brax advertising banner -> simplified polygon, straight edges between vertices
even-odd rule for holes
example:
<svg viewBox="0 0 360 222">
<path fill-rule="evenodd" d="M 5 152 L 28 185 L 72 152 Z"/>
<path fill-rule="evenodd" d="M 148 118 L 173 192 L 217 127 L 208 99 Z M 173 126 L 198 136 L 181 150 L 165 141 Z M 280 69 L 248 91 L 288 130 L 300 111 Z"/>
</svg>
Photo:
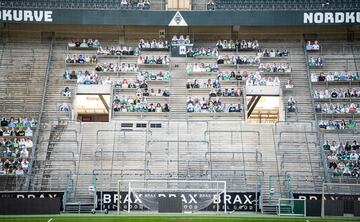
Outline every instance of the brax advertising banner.
<svg viewBox="0 0 360 222">
<path fill-rule="evenodd" d="M 358 203 L 360 200 L 360 193 L 359 195 L 355 195 L 333 194 L 326 194 L 324 195 L 325 207 L 325 214 L 328 215 L 337 216 L 341 216 L 345 213 L 350 214 L 358 213 L 358 211 L 356 211 L 354 207 L 356 202 Z M 293 195 L 295 199 L 303 199 L 307 201 L 314 202 L 315 202 L 315 205 L 318 204 L 318 206 L 316 210 L 312 209 L 306 210 L 311 213 L 308 215 L 315 216 L 320 216 L 321 202 L 322 194 L 316 193 L 305 193 L 307 194 L 299 193 L 294 193 Z M 340 203 L 342 203 L 342 207 L 340 209 Z M 335 207 L 331 207 L 332 203 Z M 328 201 L 329 205 L 326 205 Z M 318 210 L 318 212 L 315 211 Z M 315 208 L 317 207 L 312 207 Z M 341 209 L 340 211 L 338 210 Z"/>
<path fill-rule="evenodd" d="M 0 8 L 0 22 L 7 23 L 24 23 L 57 24 L 107 25 L 148 25 L 171 26 L 240 26 L 288 26 L 331 25 L 360 24 L 360 12 L 356 11 L 256 11 L 223 11 L 219 10 L 213 11 L 183 11 L 177 12 L 173 11 L 113 10 L 94 10 L 72 9 L 55 9 L 51 10 L 35 9 L 30 10 L 10 8 Z"/>
<path fill-rule="evenodd" d="M 62 198 L 64 194 L 64 192 L 53 192 L 49 191 L 51 192 L 0 192 L 0 201 L 4 201 L 3 199 L 7 198 L 22 199 L 35 199 L 54 198 L 60 198 L 61 204 L 61 211 L 62 209 Z"/>
<path fill-rule="evenodd" d="M 132 194 L 128 195 L 128 192 L 120 192 L 120 198 L 117 192 L 97 192 L 98 204 L 98 211 L 101 207 L 101 200 L 103 209 L 113 210 L 117 210 L 118 201 L 120 200 L 120 210 L 128 210 L 128 204 L 130 200 L 130 211 L 145 210 L 149 210 L 143 205 L 142 199 L 146 199 L 145 195 L 150 195 L 157 199 L 160 197 L 180 197 L 182 200 L 183 211 L 201 210 L 206 211 L 217 211 L 218 208 L 220 211 L 224 211 L 225 207 L 223 193 L 220 197 L 220 201 L 214 194 L 209 194 L 194 192 L 173 193 L 165 192 L 164 193 L 150 192 L 142 193 L 137 197 Z M 260 197 L 260 193 L 258 193 L 256 198 L 256 192 L 228 192 L 225 199 L 227 206 L 227 211 L 256 211 L 257 204 Z M 204 208 L 201 199 L 205 199 L 203 195 L 210 195 L 210 203 Z"/>
<path fill-rule="evenodd" d="M 325 194 L 324 197 L 325 200 L 347 200 L 356 201 L 360 201 L 360 194 L 358 195 L 351 195 L 333 194 Z M 304 193 L 306 194 L 300 193 L 294 193 L 293 196 L 296 199 L 315 200 L 321 200 L 322 196 L 322 194 L 314 193 Z"/>
</svg>

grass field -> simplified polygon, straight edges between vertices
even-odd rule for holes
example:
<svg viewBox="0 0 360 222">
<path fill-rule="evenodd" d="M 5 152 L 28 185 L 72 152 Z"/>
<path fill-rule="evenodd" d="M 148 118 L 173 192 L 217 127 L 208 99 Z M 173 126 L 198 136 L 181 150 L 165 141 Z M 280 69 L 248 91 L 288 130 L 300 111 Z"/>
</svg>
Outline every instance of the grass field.
<svg viewBox="0 0 360 222">
<path fill-rule="evenodd" d="M 293 217 L 291 218 L 287 217 L 267 216 L 238 216 L 234 215 L 226 216 L 206 216 L 200 215 L 196 216 L 192 215 L 178 215 L 170 216 L 172 215 L 160 216 L 156 215 L 152 216 L 120 216 L 106 215 L 108 216 L 100 215 L 78 215 L 80 216 L 72 215 L 49 215 L 45 216 L 0 216 L 0 221 L 3 222 L 48 222 L 111 222 L 119 221 L 124 222 L 140 222 L 144 221 L 149 222 L 205 222 L 209 221 L 224 222 L 234 222 L 236 221 L 247 222 L 314 222 L 330 221 L 331 222 L 342 221 L 340 222 L 353 221 L 360 221 L 360 218 L 345 218 L 341 217 L 333 218 L 327 218 L 323 219 L 319 218 L 297 218 Z"/>
</svg>

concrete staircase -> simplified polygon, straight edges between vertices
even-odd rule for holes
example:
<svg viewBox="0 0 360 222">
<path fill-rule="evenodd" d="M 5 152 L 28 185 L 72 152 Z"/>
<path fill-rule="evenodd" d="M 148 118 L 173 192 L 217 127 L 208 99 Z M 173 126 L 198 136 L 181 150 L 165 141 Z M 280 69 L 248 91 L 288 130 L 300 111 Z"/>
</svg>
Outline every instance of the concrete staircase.
<svg viewBox="0 0 360 222">
<path fill-rule="evenodd" d="M 186 63 L 183 58 L 173 58 L 171 59 L 172 65 L 171 73 L 172 77 L 170 85 L 171 93 L 170 101 L 171 107 L 171 119 L 177 120 L 178 119 L 182 120 L 187 118 L 186 107 L 187 93 L 185 92 L 186 88 L 186 80 L 185 76 L 187 75 L 185 69 L 186 71 Z"/>
<path fill-rule="evenodd" d="M 59 112 L 59 106 L 64 103 L 72 103 L 72 97 L 63 97 L 62 92 L 67 84 L 64 82 L 63 75 L 66 69 L 65 64 L 65 57 L 67 53 L 66 46 L 67 43 L 59 41 L 56 41 L 53 50 L 53 54 L 52 65 L 50 69 L 50 73 L 49 78 L 47 94 L 45 100 L 44 118 L 49 122 L 67 121 L 71 119 L 71 113 L 67 112 Z M 69 87 L 74 93 L 74 85 L 69 85 Z"/>
<path fill-rule="evenodd" d="M 280 174 L 278 165 L 279 165 L 276 151 L 274 134 L 272 125 L 262 125 L 260 133 L 261 133 L 260 138 L 260 151 L 263 157 L 263 173 L 264 171 L 263 179 L 261 187 L 262 201 L 263 206 L 262 211 L 266 213 L 273 213 L 273 201 L 281 195 L 277 194 L 270 196 L 270 191 L 274 190 L 281 193 L 283 189 Z M 271 181 L 272 183 L 270 184 L 270 178 L 276 178 Z"/>
<path fill-rule="evenodd" d="M 312 102 L 311 97 L 311 93 L 309 90 L 309 84 L 308 77 L 306 69 L 305 57 L 302 48 L 301 43 L 297 49 L 294 49 L 294 56 L 291 50 L 292 57 L 291 64 L 293 68 L 292 76 L 291 77 L 294 84 L 294 97 L 297 102 L 297 108 L 296 113 L 287 113 L 288 115 L 287 121 L 310 121 L 314 120 L 314 114 Z"/>
<path fill-rule="evenodd" d="M 300 42 L 295 41 L 291 42 L 266 42 L 260 46 L 269 49 L 273 48 L 286 49 L 290 52 L 288 57 L 279 58 L 273 59 L 267 59 L 261 62 L 289 63 L 292 69 L 291 75 L 287 76 L 281 76 L 279 77 L 282 84 L 283 92 L 283 101 L 284 107 L 287 111 L 287 101 L 290 96 L 294 97 L 297 102 L 297 109 L 295 113 L 290 113 L 286 111 L 286 121 L 309 121 L 314 120 L 314 117 L 312 104 L 311 95 L 309 91 L 309 84 L 303 48 Z M 287 80 L 291 80 L 294 85 L 294 89 L 285 89 L 285 85 L 287 84 Z"/>
<path fill-rule="evenodd" d="M 66 188 L 67 178 L 68 175 L 75 172 L 77 164 L 77 160 L 79 155 L 79 144 L 77 139 L 79 130 L 78 124 L 70 125 L 72 124 L 60 125 L 55 124 L 53 125 L 47 124 L 41 130 L 41 136 L 39 140 L 38 147 L 36 154 L 36 160 L 34 164 L 35 168 L 34 177 L 32 180 L 31 185 L 32 189 L 39 190 L 43 189 L 56 190 L 61 190 Z"/>
</svg>

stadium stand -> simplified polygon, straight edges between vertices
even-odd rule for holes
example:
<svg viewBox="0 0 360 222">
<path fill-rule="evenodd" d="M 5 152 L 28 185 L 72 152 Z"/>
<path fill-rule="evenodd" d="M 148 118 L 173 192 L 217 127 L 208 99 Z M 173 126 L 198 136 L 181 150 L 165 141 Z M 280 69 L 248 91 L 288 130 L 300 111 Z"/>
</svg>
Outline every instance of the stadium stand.
<svg viewBox="0 0 360 222">
<path fill-rule="evenodd" d="M 1 122 L 0 137 L 0 144 L 2 152 L 1 155 L 1 168 L 0 170 L 1 174 L 14 175 L 18 176 L 26 174 L 28 168 L 29 160 L 28 162 L 29 155 L 33 147 L 32 137 L 33 135 L 33 130 L 36 126 L 36 121 L 28 118 L 22 119 L 21 118 L 15 119 L 12 117 L 9 119 L 3 118 Z"/>
<path fill-rule="evenodd" d="M 249 184 L 255 184 L 258 178 L 254 175 L 256 170 L 255 169 L 248 168 L 245 172 L 249 173 L 248 177 L 244 175 L 244 169 L 242 174 L 240 170 L 235 171 L 226 171 L 226 167 L 220 168 L 216 170 L 215 168 L 216 164 L 221 164 L 222 166 L 223 162 L 222 161 L 226 162 L 230 160 L 226 160 L 226 153 L 224 153 L 225 157 L 224 160 L 219 159 L 217 162 L 215 159 L 213 163 L 213 171 L 209 171 L 208 167 L 205 167 L 207 164 L 204 163 L 206 162 L 206 159 L 199 158 L 196 162 L 196 158 L 192 162 L 186 161 L 187 159 L 191 159 L 190 157 L 185 157 L 184 155 L 179 155 L 182 156 L 183 160 L 177 160 L 180 165 L 179 167 L 184 164 L 184 170 L 176 171 L 177 170 L 168 168 L 168 174 L 163 171 L 164 168 L 161 165 L 159 166 L 160 168 L 157 167 L 156 165 L 152 165 L 156 163 L 159 164 L 161 163 L 161 159 L 167 159 L 161 156 L 156 158 L 157 160 L 154 159 L 155 162 L 151 162 L 149 164 L 152 164 L 147 166 L 147 167 L 141 167 L 141 165 L 136 164 L 136 158 L 138 158 L 137 155 L 143 156 L 145 154 L 140 152 L 143 152 L 143 149 L 140 149 L 139 151 L 136 151 L 136 149 L 129 151 L 128 153 L 127 151 L 120 149 L 119 151 L 115 151 L 123 153 L 122 155 L 124 158 L 121 159 L 122 161 L 122 166 L 116 166 L 111 165 L 107 167 L 104 167 L 104 169 L 102 170 L 109 171 L 111 169 L 113 174 L 121 173 L 122 177 L 127 175 L 129 178 L 133 177 L 134 175 L 132 172 L 136 172 L 139 171 L 139 173 L 135 173 L 135 175 L 141 176 L 139 178 L 143 178 L 146 175 L 152 176 L 148 178 L 174 178 L 176 174 L 176 177 L 178 178 L 188 178 L 188 176 L 191 176 L 192 179 L 192 174 L 195 178 L 203 178 L 209 175 L 210 172 L 213 174 L 213 178 L 218 178 L 224 176 L 224 178 L 229 177 L 231 181 L 234 181 L 233 186 L 238 187 L 244 187 Z M 94 136 L 99 129 L 97 128 L 95 129 L 89 126 L 82 126 L 77 124 L 71 124 L 66 127 L 74 127 L 77 128 L 76 132 L 86 132 L 86 139 L 83 138 L 82 141 L 86 141 L 86 144 L 82 144 L 81 147 L 87 147 L 86 144 L 97 143 L 93 139 L 90 138 L 96 138 Z M 109 150 L 110 151 L 105 154 L 101 154 L 101 151 L 93 151 L 88 150 L 86 151 L 81 148 L 76 148 L 76 150 L 80 149 L 80 153 L 74 155 L 79 155 L 79 158 L 84 158 L 83 156 L 90 155 L 90 156 L 94 154 L 91 154 L 92 152 L 98 152 L 95 154 L 96 158 L 99 158 L 103 165 L 106 163 L 106 159 L 101 159 L 101 155 L 105 155 L 102 158 L 112 158 L 117 155 L 115 155 L 114 151 Z M 73 167 L 77 167 L 78 169 L 93 169 L 90 167 L 92 165 L 92 158 L 88 160 L 85 160 L 77 164 L 80 164 L 80 166 L 74 166 L 75 162 L 73 164 L 67 164 L 69 166 L 73 165 Z M 250 158 L 255 158 L 256 152 L 255 151 L 257 150 L 251 149 L 251 150 L 246 151 L 246 152 L 255 152 L 252 154 L 249 153 L 245 155 L 250 155 L 250 156 L 243 159 L 243 161 L 246 159 L 246 162 L 244 167 L 246 166 L 254 165 L 254 162 L 261 160 L 256 160 L 256 159 L 253 160 L 254 162 L 252 162 L 249 159 L 251 155 L 254 156 Z M 268 141 L 267 140 L 262 143 L 261 145 L 257 144 L 256 147 L 259 147 L 259 152 L 261 152 L 260 149 L 265 149 L 265 147 L 269 146 L 269 145 L 274 144 L 272 146 L 275 145 L 275 138 L 274 141 Z M 137 139 L 138 137 L 147 137 L 145 136 L 147 134 L 144 130 L 138 133 L 139 135 L 135 137 L 134 141 L 137 141 L 138 144 L 141 140 Z M 116 124 L 113 127 L 109 127 L 108 124 L 103 124 L 104 130 L 113 128 L 114 130 L 120 130 L 120 126 L 116 126 Z M 155 158 L 155 153 L 152 152 L 158 152 L 156 146 L 154 148 L 149 148 L 151 152 L 151 158 Z M 111 141 L 110 136 L 109 139 L 106 139 L 100 136 L 99 138 L 104 139 L 106 141 L 110 142 L 110 147 L 113 142 Z M 271 127 L 267 129 L 267 131 L 263 131 L 271 135 L 272 133 Z M 74 161 L 74 158 L 71 155 L 67 158 L 67 161 Z M 52 160 L 53 164 L 51 164 L 52 167 L 56 167 L 57 163 L 56 160 Z M 302 179 L 299 179 L 297 186 L 302 187 Z M 146 143 L 143 142 L 136 146 L 142 147 L 146 146 Z M 150 124 L 151 125 L 151 122 L 145 124 L 142 123 L 136 124 L 140 126 Z M 166 131 L 166 129 L 161 129 L 161 131 L 157 132 L 159 136 L 163 134 L 161 132 L 164 130 Z M 172 74 L 172 78 L 176 78 L 177 71 L 172 70 L 175 73 L 175 76 Z M 312 163 L 312 160 L 308 160 L 309 168 L 310 169 L 310 165 L 314 164 Z M 131 137 L 127 138 L 127 137 L 124 138 L 125 140 L 131 142 Z M 243 133 L 241 131 L 239 133 L 244 135 L 242 135 L 243 138 L 246 138 L 245 134 L 246 132 Z M 44 172 L 53 172 L 54 170 L 47 169 Z M 224 123 L 223 127 L 228 130 L 227 124 Z M 64 143 L 71 142 L 70 138 L 68 142 L 67 139 L 64 139 Z M 285 156 L 290 154 L 282 154 L 279 156 L 284 155 L 284 157 L 281 158 L 288 159 Z M 183 107 L 181 112 L 183 113 L 186 111 L 184 110 L 184 104 L 181 105 Z M 111 183 L 114 184 L 116 182 L 116 179 L 112 179 Z M 216 124 L 216 129 L 222 128 L 218 124 Z M 185 64 L 181 66 L 182 70 L 185 70 Z M 114 164 L 117 163 L 116 159 L 111 160 Z M 178 86 L 182 88 L 181 91 L 184 92 L 184 86 Z M 250 129 L 250 126 L 244 126 L 241 128 L 246 127 L 246 129 Z M 261 138 L 272 138 L 264 135 Z M 243 184 L 241 181 L 249 181 L 246 184 Z M 170 85 L 170 89 L 173 95 L 172 85 Z M 196 138 L 195 135 L 192 135 L 193 133 L 190 134 L 192 138 Z M 274 171 L 270 172 L 274 174 L 278 171 L 274 169 Z M 174 104 L 172 103 L 172 100 L 170 100 L 170 103 L 172 107 Z M 184 130 L 188 132 L 193 132 L 193 130 Z M 267 151 L 266 153 L 269 159 L 269 155 L 271 155 Z M 236 184 L 234 178 L 234 175 L 239 179 L 236 179 Z M 197 155 L 200 155 L 199 157 L 203 155 L 206 157 L 205 152 L 202 155 L 198 154 Z M 200 171 L 198 173 L 196 169 L 203 169 Z M 251 127 L 254 128 L 254 133 L 256 132 L 256 127 Z M 159 141 L 154 143 L 164 143 L 164 142 Z M 179 92 L 180 88 L 174 88 Z M 152 133 L 155 139 L 155 131 Z M 174 140 L 174 142 L 171 143 L 181 143 Z M 233 141 L 234 145 L 239 143 L 234 141 Z M 211 140 L 215 141 L 215 138 L 212 137 Z M 77 140 L 73 141 L 75 146 Z M 125 161 L 126 158 L 129 158 L 129 161 Z M 134 74 L 133 77 L 135 79 L 137 77 Z M 308 152 L 308 150 L 304 150 L 304 153 Z M 81 184 L 78 184 L 79 187 L 83 186 Z M 246 143 L 246 140 L 240 143 Z M 248 145 L 243 145 L 244 147 L 248 147 Z M 244 155 L 240 153 L 235 155 Z M 97 169 L 97 172 L 99 173 L 100 169 Z M 77 179 L 75 177 L 74 182 L 76 182 Z M 174 153 L 170 151 L 166 151 L 170 153 Z M 69 155 L 69 154 L 61 154 L 61 155 Z M 170 158 L 178 158 L 175 156 Z M 308 182 L 310 179 L 304 180 Z M 280 189 L 288 189 L 284 187 Z M 311 118 L 311 113 L 308 118 Z M 117 119 L 117 117 L 113 117 L 114 119 Z M 215 132 L 211 134 L 218 134 Z M 56 183 L 56 182 L 49 182 L 49 183 Z M 60 76 L 64 77 L 58 74 L 60 79 Z M 171 124 L 177 124 L 172 122 Z M 109 135 L 111 135 L 111 132 L 109 132 Z M 133 134 L 137 134 L 135 131 Z M 186 139 L 186 134 L 182 135 L 185 136 Z M 154 151 L 151 151 L 152 149 L 155 149 Z M 139 161 L 142 161 L 140 157 Z M 131 166 L 133 166 L 133 169 L 131 169 Z M 308 172 L 304 169 L 304 172 Z M 108 172 L 109 174 L 112 174 L 111 172 Z M 50 173 L 46 177 L 49 177 Z M 312 176 L 308 175 L 309 178 Z M 171 136 L 171 131 L 169 131 Z M 252 145 L 250 147 L 255 147 Z M 150 155 L 150 153 L 145 155 Z M 207 95 L 209 92 L 206 92 Z M 96 125 L 99 126 L 99 123 Z M 219 135 L 222 134 L 219 132 Z M 124 135 L 129 134 L 125 133 Z M 53 153 L 56 155 L 56 152 Z M 220 155 L 216 154 L 215 156 Z M 167 126 L 171 128 L 173 127 Z M 86 131 L 84 127 L 86 127 Z M 200 152 L 200 150 L 196 152 Z M 220 152 L 220 150 L 216 152 Z M 235 161 L 235 159 L 231 161 Z M 287 167 L 291 169 L 291 167 Z M 250 173 L 254 171 L 254 173 Z M 247 179 L 247 177 L 251 179 Z M 206 123 L 207 121 L 204 121 Z M 234 130 L 237 128 L 234 128 Z M 54 132 L 51 133 L 54 134 Z M 143 136 L 140 135 L 143 134 Z M 78 144 L 80 141 L 78 141 Z M 204 146 L 204 149 L 206 150 Z M 104 150 L 102 152 L 105 152 Z M 214 150 L 214 152 L 217 150 Z M 139 152 L 138 154 L 136 152 Z M 126 157 L 128 155 L 129 157 Z M 274 159 L 271 160 L 274 161 Z M 232 162 L 229 162 L 231 164 Z M 278 165 L 281 166 L 281 164 Z M 202 166 L 199 168 L 199 166 Z M 313 182 L 313 184 L 316 182 Z M 270 186 L 270 184 L 267 185 Z"/>
<path fill-rule="evenodd" d="M 0 173 L 0 191 L 63 191 L 63 212 L 90 212 L 95 209 L 101 191 L 117 193 L 119 180 L 131 180 L 226 181 L 227 192 L 256 192 L 256 202 L 262 206 L 255 211 L 274 214 L 279 212 L 278 200 L 282 198 L 292 198 L 295 193 L 320 194 L 323 182 L 359 184 L 359 127 L 360 97 L 358 65 L 359 44 L 357 27 L 351 34 L 348 27 L 329 26 L 321 27 L 275 27 L 203 26 L 181 27 L 144 25 L 140 27 L 133 25 L 6 24 L 0 27 L 2 43 L 0 50 L 0 117 L 5 119 L 1 122 L 0 135 L 1 160 Z M 308 9 L 321 10 L 360 8 L 358 1 L 287 1 L 265 0 L 247 1 L 215 0 L 209 5 L 192 1 L 190 9 L 222 11 L 292 11 Z M 2 7 L 85 10 L 92 9 L 138 13 L 134 10 L 159 11 L 171 6 L 162 0 L 153 0 L 149 6 L 146 2 L 117 0 L 105 1 L 38 1 L 1 1 Z M 181 11 L 173 17 L 179 23 L 191 20 L 189 15 Z M 10 118 L 19 119 L 19 123 L 4 124 Z"/>
<path fill-rule="evenodd" d="M 194 129 L 187 129 L 185 122 L 161 124 L 165 127 L 158 130 L 153 129 L 151 135 L 154 141 L 153 147 L 148 147 L 146 155 L 144 152 L 144 148 L 150 139 L 145 140 L 148 134 L 146 128 L 136 132 L 129 132 L 124 134 L 124 139 L 116 138 L 119 142 L 113 143 L 112 139 L 116 130 L 122 129 L 121 124 L 116 122 L 103 124 L 97 123 L 86 125 L 68 122 L 62 126 L 63 121 L 71 119 L 69 114 L 58 112 L 57 105 L 69 101 L 59 94 L 66 84 L 69 88 L 76 87 L 76 82 L 71 83 L 64 79 L 64 72 L 71 69 L 78 70 L 76 66 L 72 67 L 65 67 L 64 58 L 68 53 L 68 49 L 64 48 L 65 41 L 60 41 L 55 44 L 53 55 L 53 62 L 51 72 L 57 77 L 50 81 L 49 90 L 47 94 L 45 118 L 49 121 L 55 121 L 56 124 L 42 132 L 43 139 L 40 143 L 38 155 L 36 161 L 36 176 L 33 180 L 32 184 L 36 189 L 48 187 L 52 189 L 64 188 L 65 184 L 63 180 L 67 180 L 66 174 L 69 172 L 82 172 L 93 173 L 88 169 L 94 169 L 94 172 L 100 173 L 100 168 L 93 168 L 93 161 L 96 160 L 104 164 L 103 170 L 109 174 L 116 175 L 123 178 L 146 178 L 162 178 L 210 178 L 227 178 L 230 180 L 234 190 L 244 188 L 256 184 L 259 179 L 256 172 L 264 172 L 274 160 L 279 168 L 272 168 L 264 174 L 264 178 L 271 175 L 279 175 L 279 170 L 293 168 L 286 166 L 287 155 L 292 155 L 282 150 L 277 154 L 269 153 L 275 149 L 276 137 L 269 141 L 267 138 L 272 138 L 273 132 L 272 127 L 265 127 L 259 132 L 261 136 L 257 135 L 259 140 L 256 144 L 247 144 L 251 142 L 243 138 L 248 138 L 247 133 L 242 131 L 246 128 L 250 135 L 250 137 L 254 136 L 259 129 L 255 126 L 248 125 L 234 126 L 230 130 L 228 124 L 224 123 L 217 123 L 209 128 L 215 131 L 211 133 L 211 141 L 212 153 L 206 154 L 209 145 L 205 145 L 207 141 L 199 142 L 194 138 L 201 138 L 207 127 L 203 127 L 196 136 L 193 132 L 198 130 L 194 123 Z M 178 110 L 179 119 L 186 115 L 184 102 L 187 97 L 185 86 L 186 80 L 181 80 L 184 84 L 179 81 L 186 69 L 187 62 L 181 63 L 182 59 L 175 58 L 173 62 L 179 64 L 178 69 L 171 70 L 171 78 L 170 83 L 164 83 L 169 87 L 171 94 L 169 103 L 171 107 L 171 118 L 177 118 L 173 112 L 173 108 Z M 181 147 L 180 152 L 186 152 L 183 154 L 174 155 L 171 150 L 166 151 L 170 156 L 156 156 L 156 152 L 164 153 L 156 147 L 163 142 L 161 136 L 163 132 L 174 138 L 173 144 L 177 144 Z M 221 134 L 229 134 L 240 139 L 236 134 L 236 129 L 238 135 L 244 139 L 237 141 L 230 142 L 236 148 L 240 142 L 244 150 L 238 151 L 229 148 L 228 154 L 224 151 L 224 158 L 220 157 L 221 147 Z M 186 149 L 185 142 L 177 141 L 173 130 L 178 129 L 181 133 L 182 140 L 187 141 L 187 136 L 190 141 L 195 140 L 195 143 L 203 144 L 203 151 L 197 150 L 195 154 L 187 153 Z M 118 146 L 118 151 L 112 149 L 112 144 L 121 144 L 122 139 L 126 140 L 127 147 L 139 147 L 139 149 L 125 150 Z M 88 186 L 86 179 L 84 182 L 80 175 L 76 176 L 74 174 L 73 183 L 77 184 L 78 189 Z M 160 161 L 169 158 L 178 163 L 180 168 L 169 168 L 169 163 Z M 301 48 L 293 46 L 287 45 L 291 54 L 291 59 L 293 55 L 297 55 L 297 49 L 300 56 Z M 303 178 L 299 178 L 296 182 L 296 187 L 301 187 L 305 181 L 309 184 L 310 179 L 303 180 Z M 148 165 L 142 166 L 136 163 L 144 161 L 143 156 L 145 155 L 150 159 Z M 145 121 L 134 124 L 140 127 L 154 124 L 157 122 L 149 122 Z M 224 88 L 229 88 L 237 86 L 237 83 L 225 83 L 226 79 L 220 84 L 225 84 Z M 243 163 L 238 166 L 234 165 L 239 160 L 227 157 L 227 155 L 235 155 L 234 158 L 241 158 Z M 316 160 L 307 160 L 308 168 L 304 168 L 304 173 L 311 167 Z M 311 112 L 306 112 L 301 115 L 310 120 L 313 118 Z M 118 163 L 116 152 L 121 152 L 121 165 L 112 165 Z M 98 141 L 100 139 L 108 142 L 110 147 L 107 152 L 105 149 L 106 145 Z M 256 153 L 266 156 L 266 160 L 256 159 Z M 202 117 L 204 124 L 209 124 L 207 119 L 212 118 L 208 116 Z M 299 66 L 291 60 L 292 65 L 294 64 L 293 71 L 297 71 Z M 108 185 L 113 187 L 116 182 L 115 176 Z M 301 82 L 291 78 L 296 83 L 295 87 L 301 87 Z M 99 130 L 104 130 L 106 137 L 98 135 Z M 95 69 L 96 63 L 85 68 L 91 70 Z M 234 170 L 228 171 L 225 164 L 231 165 Z M 207 80 L 208 76 L 196 76 L 196 78 Z M 309 178 L 313 175 L 319 175 L 319 171 L 314 171 L 313 174 L 306 176 Z M 289 132 L 280 125 L 277 134 L 283 130 Z M 286 185 L 279 184 L 282 190 L 287 190 Z M 252 168 L 261 161 L 266 161 L 258 165 L 259 169 Z M 216 139 L 215 135 L 219 136 L 219 144 L 216 146 Z M 306 65 L 305 59 L 300 57 L 303 66 Z M 287 82 L 280 76 L 282 86 Z M 92 149 L 85 148 L 92 146 L 89 144 L 98 144 Z M 211 158 L 211 162 L 212 170 L 209 169 L 209 159 L 206 158 Z M 132 79 L 136 81 L 136 74 L 131 74 Z M 128 58 L 128 61 L 136 61 L 137 58 Z M 302 96 L 296 95 L 292 95 L 297 97 L 298 103 Z M 78 194 L 78 198 L 87 196 L 84 194 Z M 205 91 L 204 96 L 208 96 L 209 91 Z M 233 130 L 235 132 L 221 132 L 221 130 L 229 131 Z M 267 187 L 276 185 L 265 183 Z M 290 122 L 292 113 L 287 116 Z M 105 148 L 101 150 L 96 149 L 100 146 Z M 108 181 L 103 174 L 101 177 L 106 181 Z M 98 58 L 100 64 L 104 58 Z M 311 108 L 309 100 L 310 96 L 306 100 Z M 119 118 L 113 115 L 113 121 Z M 107 158 L 113 159 L 110 162 L 105 160 Z M 304 154 L 309 151 L 305 147 Z M 314 188 L 314 181 L 313 184 L 307 185 Z M 119 73 L 115 71 L 114 75 L 117 76 Z M 172 100 L 173 94 L 177 99 Z M 109 132 L 105 131 L 110 129 L 115 130 Z M 131 141 L 139 145 L 132 145 Z M 175 79 L 176 85 L 171 81 Z M 218 73 L 215 73 L 214 78 L 216 78 Z M 60 148 L 66 145 L 66 149 Z M 322 170 L 317 166 L 316 170 Z M 268 45 L 275 45 L 273 42 Z M 160 52 L 153 52 L 156 55 Z M 184 99 L 180 100 L 179 95 Z M 79 70 L 84 70 L 82 66 Z M 308 91 L 305 95 L 310 95 Z M 288 57 L 285 61 L 289 62 Z M 234 119 L 233 115 L 229 118 Z M 218 150 L 214 147 L 219 146 Z M 175 160 L 180 157 L 183 159 Z M 89 53 L 87 50 L 83 53 Z M 66 165 L 66 168 L 60 166 Z M 298 111 L 297 116 L 301 113 Z M 255 66 L 253 70 L 257 70 Z M 283 103 L 287 103 L 286 99 Z M 302 105 L 299 110 L 304 107 Z M 280 157 L 284 159 L 276 159 Z M 133 140 L 131 135 L 134 135 Z M 226 119 L 227 117 L 220 117 Z M 237 154 L 234 152 L 241 152 Z M 162 169 L 169 169 L 165 171 Z"/>
</svg>

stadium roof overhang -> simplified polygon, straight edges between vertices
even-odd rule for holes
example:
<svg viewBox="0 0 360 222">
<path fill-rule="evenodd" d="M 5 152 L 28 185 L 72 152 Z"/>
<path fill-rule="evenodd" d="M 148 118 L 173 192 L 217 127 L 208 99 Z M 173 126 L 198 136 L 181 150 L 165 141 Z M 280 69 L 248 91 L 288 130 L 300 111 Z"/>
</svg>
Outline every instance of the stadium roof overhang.
<svg viewBox="0 0 360 222">
<path fill-rule="evenodd" d="M 138 25 L 143 26 L 148 25 L 169 26 L 303 26 L 326 25 L 351 25 L 360 23 L 360 12 L 354 11 L 302 11 L 298 10 L 294 11 L 183 11 L 179 12 L 173 11 L 145 11 L 123 10 L 95 10 L 73 9 L 34 10 L 8 9 L 0 9 L 0 20 L 4 23 L 19 23 L 62 24 L 102 25 Z"/>
</svg>

